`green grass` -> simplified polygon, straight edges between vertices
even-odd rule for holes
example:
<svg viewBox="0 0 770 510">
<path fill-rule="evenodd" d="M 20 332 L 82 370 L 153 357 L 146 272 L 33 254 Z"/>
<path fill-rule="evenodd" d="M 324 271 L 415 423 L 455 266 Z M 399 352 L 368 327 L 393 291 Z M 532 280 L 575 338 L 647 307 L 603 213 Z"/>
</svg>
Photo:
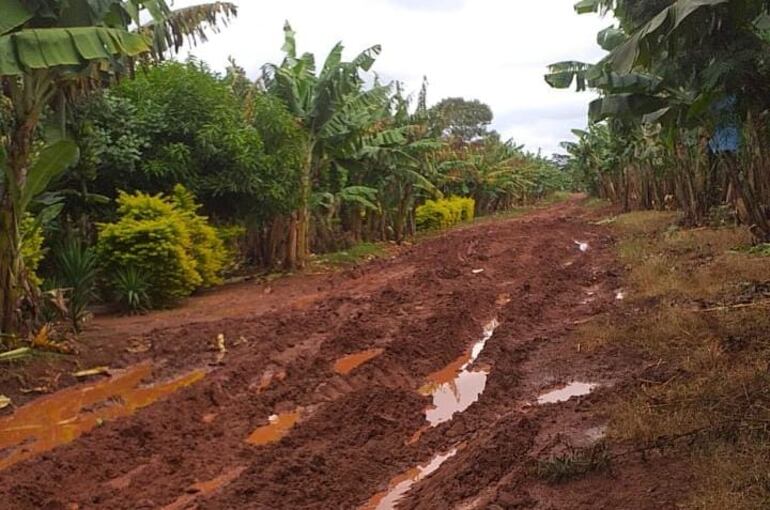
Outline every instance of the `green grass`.
<svg viewBox="0 0 770 510">
<path fill-rule="evenodd" d="M 752 247 L 747 251 L 752 254 L 761 256 L 770 257 L 770 243 L 763 243 Z"/>
<path fill-rule="evenodd" d="M 359 262 L 366 261 L 381 257 L 385 254 L 386 245 L 383 243 L 364 243 L 357 244 L 346 250 L 317 256 L 315 262 L 323 266 L 328 266 L 337 267 L 351 265 Z"/>
<path fill-rule="evenodd" d="M 611 201 L 595 197 L 590 197 L 583 202 L 583 207 L 590 209 L 599 209 L 611 206 Z"/>
<path fill-rule="evenodd" d="M 556 191 L 548 195 L 537 201 L 537 204 L 542 205 L 550 205 L 567 201 L 571 198 L 573 194 L 567 191 Z"/>
</svg>

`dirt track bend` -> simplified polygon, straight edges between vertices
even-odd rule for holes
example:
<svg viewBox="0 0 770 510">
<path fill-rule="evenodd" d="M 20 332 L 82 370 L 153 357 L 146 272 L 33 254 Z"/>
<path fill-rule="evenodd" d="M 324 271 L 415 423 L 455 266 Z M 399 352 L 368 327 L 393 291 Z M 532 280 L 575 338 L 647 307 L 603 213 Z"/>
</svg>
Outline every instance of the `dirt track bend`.
<svg viewBox="0 0 770 510">
<path fill-rule="evenodd" d="M 560 433 L 580 442 L 602 425 L 602 415 L 589 409 L 605 390 L 555 406 L 532 406 L 539 393 L 570 380 L 597 382 L 608 388 L 632 368 L 620 358 L 580 354 L 568 335 L 574 325 L 611 306 L 619 283 L 608 233 L 587 221 L 577 199 L 515 219 L 489 222 L 445 233 L 405 250 L 391 259 L 376 261 L 335 276 L 296 277 L 269 294 L 259 285 L 218 290 L 211 304 L 143 318 L 98 322 L 94 339 L 137 334 L 132 342 L 147 346 L 115 358 L 134 367 L 113 375 L 112 381 L 135 375 L 134 390 L 104 389 L 101 396 L 84 400 L 80 385 L 27 404 L 54 406 L 57 421 L 81 424 L 92 418 L 91 430 L 71 442 L 0 470 L 0 507 L 4 509 L 337 509 L 378 508 L 394 496 L 383 494 L 405 480 L 419 479 L 401 501 L 399 508 L 593 508 L 587 494 L 607 492 L 601 480 L 569 502 L 532 478 L 526 462 L 546 449 Z M 463 371 L 470 379 L 447 387 L 457 401 L 481 392 L 479 400 L 432 428 L 426 419 L 434 389 Z M 36 446 L 34 437 L 15 444 L 4 431 L 15 417 L 0 417 L 0 465 Z M 637 508 L 665 508 L 639 484 L 619 492 L 631 500 L 638 489 Z M 476 359 L 461 361 L 494 318 L 500 323 Z M 344 356 L 362 352 L 372 357 L 359 366 Z M 81 399 L 63 410 L 55 404 L 60 398 Z M 216 338 L 224 335 L 227 353 L 217 352 Z M 154 402 L 168 380 L 174 391 Z M 140 322 L 162 326 L 152 331 L 138 330 Z M 583 254 L 574 241 L 588 242 L 590 249 Z"/>
</svg>

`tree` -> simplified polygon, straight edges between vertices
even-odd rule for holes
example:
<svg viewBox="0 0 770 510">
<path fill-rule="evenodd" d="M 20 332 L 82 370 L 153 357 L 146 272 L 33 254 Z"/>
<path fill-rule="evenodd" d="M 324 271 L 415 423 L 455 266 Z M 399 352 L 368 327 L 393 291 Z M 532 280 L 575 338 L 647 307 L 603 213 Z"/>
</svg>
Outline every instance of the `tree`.
<svg viewBox="0 0 770 510">
<path fill-rule="evenodd" d="M 445 98 L 430 109 L 430 114 L 435 135 L 456 139 L 466 143 L 482 137 L 488 134 L 488 128 L 493 119 L 493 114 L 489 106 L 477 100 L 467 100 L 463 98 Z"/>
<path fill-rule="evenodd" d="M 414 212 L 417 200 L 424 196 L 433 197 L 441 194 L 434 182 L 438 175 L 433 158 L 436 152 L 445 147 L 445 143 L 431 134 L 429 127 L 429 116 L 425 104 L 426 86 L 424 82 L 414 111 L 410 112 L 410 98 L 404 96 L 403 85 L 396 83 L 394 92 L 387 105 L 383 106 L 382 117 L 370 133 L 362 138 L 359 149 L 353 156 L 356 160 L 343 162 L 347 168 L 359 168 L 351 178 L 354 184 L 368 186 L 376 196 L 376 206 L 372 207 L 365 203 L 352 201 L 353 219 L 359 219 L 361 206 L 365 208 L 369 217 L 377 220 L 379 236 L 370 231 L 370 238 L 382 240 L 392 239 L 399 243 L 403 241 L 408 233 L 415 233 Z M 360 238 L 358 221 L 352 227 L 356 239 Z"/>
<path fill-rule="evenodd" d="M 242 195 L 237 204 L 237 216 L 245 222 L 250 239 L 258 241 L 250 246 L 254 260 L 269 268 L 291 266 L 291 251 L 286 242 L 287 220 L 297 208 L 299 201 L 299 191 L 297 185 L 304 162 L 306 143 L 305 134 L 281 99 L 262 91 L 255 90 L 244 96 L 244 107 L 247 114 L 246 122 L 256 131 L 262 142 L 262 153 L 258 170 L 258 176 L 261 186 L 253 195 Z"/>
<path fill-rule="evenodd" d="M 198 39 L 209 29 L 237 14 L 233 4 L 220 2 L 174 11 L 162 0 L 104 0 L 97 2 L 85 0 L 26 2 L 19 0 L 0 0 L 0 87 L 4 99 L 10 100 L 12 112 L 3 131 L 0 164 L 3 176 L 0 191 L 0 329 L 6 336 L 17 333 L 17 307 L 24 270 L 20 255 L 22 241 L 19 231 L 19 222 L 35 196 L 44 191 L 49 181 L 77 159 L 77 149 L 63 131 L 67 102 L 78 94 L 107 85 L 118 77 L 130 73 L 137 59 L 161 59 L 166 50 L 176 51 L 186 38 Z M 148 13 L 152 22 L 143 25 L 143 13 Z"/>
<path fill-rule="evenodd" d="M 376 84 L 366 90 L 361 73 L 370 70 L 380 52 L 380 46 L 374 46 L 365 50 L 349 62 L 342 60 L 343 45 L 339 43 L 333 48 L 319 72 L 316 68 L 315 57 L 308 53 L 299 56 L 297 52 L 295 34 L 288 22 L 284 28 L 285 39 L 283 50 L 286 55 L 281 65 L 269 64 L 263 67 L 265 88 L 281 99 L 302 126 L 306 137 L 305 155 L 299 182 L 299 208 L 293 213 L 290 229 L 288 267 L 303 267 L 309 254 L 310 207 L 314 181 L 322 171 L 349 153 L 366 129 L 372 125 L 388 96 L 389 87 Z"/>
</svg>

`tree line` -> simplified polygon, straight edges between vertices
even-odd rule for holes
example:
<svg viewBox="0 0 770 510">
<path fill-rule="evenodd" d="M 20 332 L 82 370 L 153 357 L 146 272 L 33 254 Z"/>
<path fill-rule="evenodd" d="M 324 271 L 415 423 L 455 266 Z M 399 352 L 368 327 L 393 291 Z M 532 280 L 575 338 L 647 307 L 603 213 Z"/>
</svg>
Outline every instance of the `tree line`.
<svg viewBox="0 0 770 510">
<path fill-rule="evenodd" d="M 572 187 L 571 174 L 550 160 L 503 139 L 491 128 L 492 110 L 480 101 L 449 97 L 429 107 L 427 80 L 413 97 L 398 83 L 382 83 L 372 69 L 382 48 L 373 46 L 346 60 L 343 44 L 336 44 L 322 63 L 311 53 L 300 53 L 292 26 L 284 26 L 283 61 L 264 65 L 254 80 L 232 59 L 224 73 L 214 72 L 207 64 L 192 58 L 182 62 L 168 58 L 185 45 L 225 28 L 238 11 L 233 4 L 218 2 L 174 11 L 163 0 L 44 1 L 0 0 L 0 91 L 0 224 L 0 333 L 6 345 L 17 345 L 22 335 L 32 335 L 57 315 L 66 314 L 77 331 L 93 300 L 114 301 L 130 309 L 173 305 L 198 287 L 218 284 L 226 274 L 251 270 L 296 270 L 306 266 L 312 254 L 345 249 L 361 241 L 401 243 L 424 225 L 448 225 L 454 206 L 462 207 L 462 218 L 493 213 Z M 436 221 L 422 221 L 429 213 L 438 215 Z"/>
</svg>

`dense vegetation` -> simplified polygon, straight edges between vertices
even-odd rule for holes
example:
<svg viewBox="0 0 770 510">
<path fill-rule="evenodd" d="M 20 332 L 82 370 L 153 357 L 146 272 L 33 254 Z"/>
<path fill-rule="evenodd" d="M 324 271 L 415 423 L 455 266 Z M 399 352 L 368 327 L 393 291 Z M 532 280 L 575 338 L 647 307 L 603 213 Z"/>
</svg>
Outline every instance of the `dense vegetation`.
<svg viewBox="0 0 770 510">
<path fill-rule="evenodd" d="M 598 63 L 562 62 L 552 65 L 546 79 L 553 87 L 568 88 L 574 83 L 579 91 L 589 87 L 598 91 L 601 97 L 590 104 L 589 115 L 594 123 L 586 130 L 575 131 L 579 141 L 565 145 L 571 156 L 570 165 L 591 191 L 622 206 L 625 210 L 681 208 L 689 224 L 700 225 L 713 221 L 738 221 L 749 226 L 757 238 L 770 240 L 770 175 L 768 171 L 770 72 L 767 58 L 770 47 L 770 17 L 767 2 L 751 0 L 680 0 L 673 2 L 645 2 L 622 0 L 584 0 L 575 5 L 578 13 L 612 13 L 618 22 L 599 33 L 597 42 L 610 53 Z"/>
<path fill-rule="evenodd" d="M 200 38 L 236 13 L 234 6 L 221 2 L 172 12 L 162 1 L 52 2 L 48 9 L 20 0 L 0 0 L 0 9 L 15 15 L 0 22 L 0 47 L 13 46 L 13 51 L 0 54 L 1 102 L 2 228 L 0 232 L 0 304 L 4 344 L 13 345 L 59 316 L 78 331 L 95 299 L 116 304 L 129 311 L 173 305 L 199 288 L 219 284 L 229 273 L 302 269 L 314 254 L 346 250 L 358 243 L 401 242 L 421 228 L 440 228 L 533 201 L 573 186 L 569 173 L 549 160 L 529 153 L 491 130 L 492 110 L 480 101 L 449 97 L 429 107 L 425 84 L 414 99 L 397 83 L 382 84 L 372 71 L 381 48 L 374 45 L 347 61 L 342 44 L 335 45 L 324 62 L 298 50 L 294 31 L 286 24 L 283 61 L 264 65 L 254 81 L 233 60 L 222 75 L 196 59 L 181 62 L 167 59 L 190 36 Z M 39 51 L 46 56 L 55 42 L 65 49 L 37 62 L 22 46 L 41 34 Z M 87 51 L 79 38 L 88 36 L 106 51 Z M 154 20 L 141 26 L 136 20 L 145 6 Z"/>
</svg>

